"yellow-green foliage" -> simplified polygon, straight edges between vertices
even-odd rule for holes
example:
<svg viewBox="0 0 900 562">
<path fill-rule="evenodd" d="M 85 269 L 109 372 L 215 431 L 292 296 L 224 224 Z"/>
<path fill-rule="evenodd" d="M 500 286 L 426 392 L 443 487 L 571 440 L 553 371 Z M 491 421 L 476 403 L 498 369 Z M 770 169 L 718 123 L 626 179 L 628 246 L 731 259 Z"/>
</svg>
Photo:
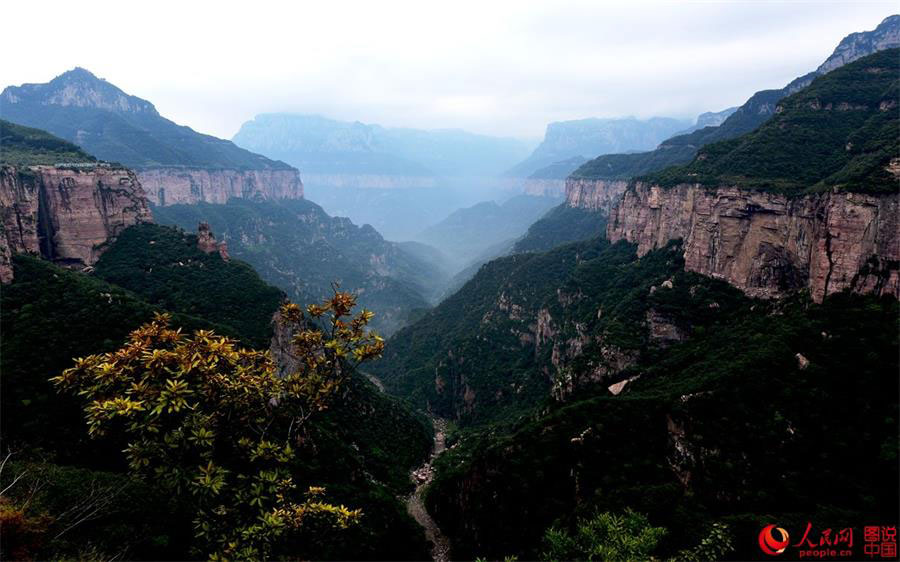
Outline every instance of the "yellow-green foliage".
<svg viewBox="0 0 900 562">
<path fill-rule="evenodd" d="M 201 329 L 189 337 L 170 327 L 168 314 L 157 314 L 151 322 L 132 332 L 127 343 L 118 351 L 76 359 L 76 365 L 51 380 L 62 390 L 82 396 L 90 436 L 123 435 L 127 438 L 126 457 L 133 472 L 151 479 L 180 495 L 188 495 L 196 509 L 194 524 L 197 550 L 215 558 L 255 559 L 276 556 L 285 551 L 307 521 L 324 522 L 341 529 L 358 521 L 362 512 L 325 502 L 323 488 L 311 487 L 302 493 L 293 482 L 291 469 L 298 443 L 303 439 L 304 423 L 314 414 L 324 410 L 358 363 L 380 356 L 384 346 L 380 337 L 366 329 L 372 313 L 364 310 L 352 316 L 355 296 L 337 291 L 321 305 L 309 305 L 307 314 L 316 319 L 327 318 L 325 329 L 303 329 L 294 335 L 294 352 L 299 359 L 297 372 L 279 378 L 275 365 L 267 353 L 237 347 L 234 340 Z M 308 327 L 298 306 L 287 303 L 280 312 L 286 321 Z"/>
</svg>

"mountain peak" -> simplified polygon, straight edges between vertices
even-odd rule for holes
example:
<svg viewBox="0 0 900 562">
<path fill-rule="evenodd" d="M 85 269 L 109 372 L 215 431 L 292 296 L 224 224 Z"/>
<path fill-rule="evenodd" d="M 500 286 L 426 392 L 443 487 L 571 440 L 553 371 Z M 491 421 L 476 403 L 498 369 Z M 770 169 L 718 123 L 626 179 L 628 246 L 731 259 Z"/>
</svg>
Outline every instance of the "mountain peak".
<svg viewBox="0 0 900 562">
<path fill-rule="evenodd" d="M 875 52 L 900 45 L 900 15 L 891 15 L 883 20 L 874 30 L 852 33 L 845 37 L 838 45 L 831 56 L 816 70 L 817 74 L 823 74 Z"/>
<path fill-rule="evenodd" d="M 147 101 L 127 94 L 117 87 L 82 67 L 75 67 L 74 69 L 64 72 L 46 84 L 24 84 L 20 86 L 10 86 L 3 90 L 2 97 L 4 102 L 13 103 L 36 103 L 42 105 L 70 106 L 108 110 L 120 113 L 128 113 L 158 115 L 154 105 Z"/>
</svg>

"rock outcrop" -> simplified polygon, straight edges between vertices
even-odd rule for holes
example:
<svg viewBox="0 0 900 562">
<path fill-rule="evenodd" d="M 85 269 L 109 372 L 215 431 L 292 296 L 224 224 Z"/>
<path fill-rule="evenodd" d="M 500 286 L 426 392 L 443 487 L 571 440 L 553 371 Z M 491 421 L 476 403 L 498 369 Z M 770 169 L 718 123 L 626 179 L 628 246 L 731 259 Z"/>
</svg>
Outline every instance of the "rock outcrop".
<svg viewBox="0 0 900 562">
<path fill-rule="evenodd" d="M 145 195 L 135 174 L 127 169 L 105 165 L 81 165 L 64 167 L 38 166 L 23 168 L 4 166 L 0 170 L 0 218 L 3 230 L 0 240 L 0 282 L 12 281 L 11 256 L 16 253 L 32 253 L 66 266 L 86 266 L 95 263 L 105 248 L 122 230 L 136 223 L 153 221 Z"/>
<path fill-rule="evenodd" d="M 565 187 L 566 205 L 575 208 L 581 208 L 594 211 L 600 211 L 608 214 L 624 193 L 628 184 L 626 180 L 587 179 L 567 178 Z"/>
<path fill-rule="evenodd" d="M 198 227 L 198 241 L 197 245 L 199 249 L 207 254 L 217 252 L 224 261 L 229 261 L 230 257 L 227 250 L 227 242 L 217 242 L 215 237 L 211 230 L 210 225 L 206 222 L 201 222 Z"/>
<path fill-rule="evenodd" d="M 820 302 L 827 295 L 847 289 L 858 292 L 900 296 L 900 240 L 897 235 L 900 224 L 900 194 L 878 196 L 844 192 L 830 192 L 793 198 L 778 194 L 743 190 L 736 187 L 709 189 L 696 185 L 681 184 L 670 189 L 639 183 L 627 191 L 612 213 L 607 228 L 607 236 L 612 241 L 625 240 L 637 244 L 639 256 L 664 245 L 670 240 L 682 238 L 686 270 L 725 280 L 754 297 L 775 297 L 791 289 L 808 288 L 814 301 Z"/>
<path fill-rule="evenodd" d="M 298 171 L 293 169 L 268 169 L 246 170 L 169 167 L 138 169 L 138 177 L 150 201 L 159 206 L 178 204 L 192 204 L 200 202 L 224 204 L 232 197 L 258 200 L 303 199 L 303 185 Z"/>
<path fill-rule="evenodd" d="M 893 15 L 884 19 L 875 30 L 850 34 L 842 40 L 833 53 L 816 71 L 819 74 L 823 74 L 875 52 L 900 46 L 900 15 Z"/>
</svg>

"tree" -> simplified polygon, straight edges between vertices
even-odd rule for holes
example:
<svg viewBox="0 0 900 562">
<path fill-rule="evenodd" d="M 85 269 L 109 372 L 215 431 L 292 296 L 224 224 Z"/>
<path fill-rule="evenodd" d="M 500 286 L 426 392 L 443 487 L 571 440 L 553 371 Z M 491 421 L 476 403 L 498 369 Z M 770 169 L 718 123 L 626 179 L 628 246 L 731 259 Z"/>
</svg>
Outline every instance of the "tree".
<svg viewBox="0 0 900 562">
<path fill-rule="evenodd" d="M 625 514 L 620 515 L 607 512 L 599 513 L 589 519 L 578 518 L 574 532 L 554 526 L 546 530 L 544 537 L 545 548 L 541 559 L 548 560 L 630 561 L 635 560 L 660 560 L 651 555 L 667 532 L 665 528 L 651 526 L 646 516 L 626 508 Z M 732 535 L 727 525 L 717 522 L 712 524 L 710 531 L 697 546 L 690 549 L 681 550 L 668 562 L 693 562 L 707 560 L 722 560 L 724 556 L 734 550 Z"/>
<path fill-rule="evenodd" d="M 216 558 L 260 559 L 287 553 L 304 525 L 325 523 L 341 529 L 358 521 L 362 512 L 324 501 L 324 488 L 312 487 L 300 492 L 292 479 L 292 468 L 304 424 L 316 413 L 325 410 L 355 366 L 381 355 L 384 340 L 366 328 L 374 313 L 364 310 L 352 316 L 355 296 L 335 290 L 332 298 L 319 305 L 309 305 L 307 319 L 295 303 L 281 306 L 283 320 L 303 327 L 293 337 L 294 352 L 299 359 L 297 371 L 280 378 L 268 353 L 238 348 L 234 340 L 201 330 L 188 337 L 170 326 L 169 315 L 162 313 L 130 334 L 128 342 L 117 351 L 74 360 L 76 365 L 52 380 L 59 389 L 82 397 L 90 436 L 122 435 L 127 443 L 125 453 L 131 470 L 180 495 L 188 495 L 195 509 L 194 528 L 197 552 Z M 324 320 L 327 326 L 313 327 L 313 322 Z"/>
<path fill-rule="evenodd" d="M 544 537 L 545 550 L 541 559 L 548 560 L 629 561 L 634 560 L 653 560 L 651 555 L 658 542 L 667 532 L 665 528 L 651 526 L 646 516 L 628 509 L 621 515 L 606 512 L 600 513 L 589 519 L 578 519 L 574 533 L 554 526 L 546 531 Z"/>
</svg>

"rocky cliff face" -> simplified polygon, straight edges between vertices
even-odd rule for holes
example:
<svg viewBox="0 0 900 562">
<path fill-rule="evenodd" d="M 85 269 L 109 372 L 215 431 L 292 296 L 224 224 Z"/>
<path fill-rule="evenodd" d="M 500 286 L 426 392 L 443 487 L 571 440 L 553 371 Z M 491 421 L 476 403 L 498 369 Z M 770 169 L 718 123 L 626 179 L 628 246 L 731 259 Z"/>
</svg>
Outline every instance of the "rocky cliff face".
<svg viewBox="0 0 900 562">
<path fill-rule="evenodd" d="M 96 165 L 81 165 L 69 167 L 35 166 L 24 169 L 5 165 L 0 170 L 0 215 L 3 231 L 0 241 L 0 282 L 12 281 L 11 255 L 15 253 L 33 253 L 65 265 L 90 265 L 96 262 L 106 245 L 127 227 L 137 223 L 153 221 L 143 190 L 134 173 L 127 169 Z"/>
<path fill-rule="evenodd" d="M 814 300 L 820 302 L 827 295 L 844 290 L 900 296 L 900 244 L 897 234 L 900 223 L 900 198 L 897 194 L 881 196 L 834 192 L 790 198 L 784 195 L 749 191 L 734 187 L 711 189 L 683 184 L 667 190 L 655 185 L 638 184 L 629 189 L 611 215 L 606 234 L 611 241 L 624 240 L 637 244 L 639 256 L 664 245 L 671 239 L 683 239 L 685 269 L 727 281 L 752 296 L 771 297 L 792 289 L 808 288 Z"/>
<path fill-rule="evenodd" d="M 192 204 L 200 202 L 219 204 L 225 203 L 233 197 L 257 200 L 303 199 L 303 186 L 298 171 L 293 169 L 277 170 L 273 169 L 243 170 L 166 167 L 138 170 L 138 177 L 150 201 L 159 206 L 178 204 Z"/>
<path fill-rule="evenodd" d="M 817 74 L 823 74 L 875 52 L 900 46 L 900 15 L 893 15 L 885 18 L 875 30 L 850 34 L 842 40 L 833 53 L 817 70 Z"/>
<path fill-rule="evenodd" d="M 566 192 L 566 182 L 562 179 L 542 179 L 530 178 L 521 181 L 521 189 L 523 194 L 535 196 L 554 197 L 558 197 L 563 196 Z"/>
<path fill-rule="evenodd" d="M 569 178 L 566 182 L 565 187 L 566 205 L 575 208 L 580 208 L 608 213 L 625 192 L 628 182 L 623 180 L 597 180 Z"/>
</svg>

